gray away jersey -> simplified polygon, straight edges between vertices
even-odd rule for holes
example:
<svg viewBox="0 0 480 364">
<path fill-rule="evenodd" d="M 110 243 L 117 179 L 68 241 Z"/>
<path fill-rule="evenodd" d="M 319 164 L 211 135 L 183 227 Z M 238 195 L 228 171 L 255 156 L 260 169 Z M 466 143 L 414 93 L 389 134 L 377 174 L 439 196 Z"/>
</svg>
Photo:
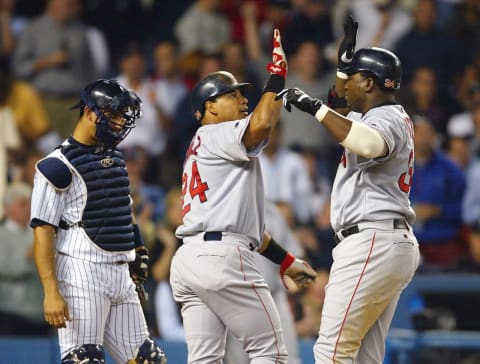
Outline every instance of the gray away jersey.
<svg viewBox="0 0 480 364">
<path fill-rule="evenodd" d="M 184 163 L 182 182 L 183 205 L 182 209 L 183 225 L 177 228 L 176 235 L 180 238 L 208 231 L 219 231 L 240 234 L 248 237 L 258 244 L 262 241 L 264 229 L 264 192 L 260 164 L 257 157 L 267 142 L 265 141 L 255 149 L 248 151 L 241 140 L 248 125 L 250 117 L 240 120 L 206 125 L 199 128 L 193 138 Z"/>
<path fill-rule="evenodd" d="M 386 220 L 396 218 L 406 218 L 411 225 L 415 219 L 415 214 L 410 204 L 409 195 L 413 172 L 414 153 L 413 134 L 413 125 L 408 115 L 400 105 L 387 105 L 374 108 L 363 115 L 352 112 L 347 116 L 355 122 L 362 123 L 377 130 L 382 136 L 388 145 L 388 156 L 374 159 L 367 159 L 345 150 L 342 156 L 333 185 L 331 203 L 331 218 L 332 228 L 336 231 L 360 222 Z"/>
</svg>

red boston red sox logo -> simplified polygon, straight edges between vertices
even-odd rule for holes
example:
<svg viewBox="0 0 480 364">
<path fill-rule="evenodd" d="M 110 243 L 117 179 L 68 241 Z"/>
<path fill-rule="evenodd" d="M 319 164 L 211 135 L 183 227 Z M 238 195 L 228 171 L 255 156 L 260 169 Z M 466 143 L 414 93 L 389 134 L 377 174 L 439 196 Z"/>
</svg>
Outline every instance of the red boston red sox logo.
<svg viewBox="0 0 480 364">
<path fill-rule="evenodd" d="M 385 88 L 390 89 L 395 89 L 397 85 L 396 81 L 394 80 L 389 79 L 385 79 L 385 80 L 384 84 Z"/>
</svg>

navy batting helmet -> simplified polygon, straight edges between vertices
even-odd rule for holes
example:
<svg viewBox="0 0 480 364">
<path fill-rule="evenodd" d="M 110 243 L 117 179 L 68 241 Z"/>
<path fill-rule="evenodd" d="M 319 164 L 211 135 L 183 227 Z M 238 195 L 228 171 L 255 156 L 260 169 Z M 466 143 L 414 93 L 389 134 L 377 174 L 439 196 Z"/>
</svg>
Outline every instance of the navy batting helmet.
<svg viewBox="0 0 480 364">
<path fill-rule="evenodd" d="M 142 115 L 140 98 L 132 91 L 128 90 L 122 86 L 115 80 L 111 80 L 99 79 L 85 86 L 82 91 L 80 97 L 80 101 L 70 109 L 81 108 L 81 114 L 85 106 L 88 107 L 97 114 L 96 129 L 96 137 L 98 142 L 108 147 L 113 147 L 126 137 L 133 127 L 135 127 L 135 121 Z M 112 128 L 110 124 L 119 124 L 110 119 L 115 115 L 119 116 L 125 121 L 120 127 Z"/>
<path fill-rule="evenodd" d="M 369 48 L 363 48 L 356 51 L 350 64 L 338 70 L 349 75 L 352 74 L 363 71 L 370 72 L 375 75 L 376 81 L 383 89 L 390 90 L 396 90 L 400 89 L 400 86 L 402 74 L 402 67 L 399 59 L 393 52 L 382 48 L 373 47 Z"/>
<path fill-rule="evenodd" d="M 203 118 L 205 110 L 205 102 L 219 96 L 230 92 L 238 88 L 243 95 L 253 86 L 249 83 L 238 83 L 234 76 L 231 73 L 223 71 L 219 71 L 210 74 L 196 84 L 191 93 L 191 102 L 194 115 L 198 121 Z"/>
</svg>

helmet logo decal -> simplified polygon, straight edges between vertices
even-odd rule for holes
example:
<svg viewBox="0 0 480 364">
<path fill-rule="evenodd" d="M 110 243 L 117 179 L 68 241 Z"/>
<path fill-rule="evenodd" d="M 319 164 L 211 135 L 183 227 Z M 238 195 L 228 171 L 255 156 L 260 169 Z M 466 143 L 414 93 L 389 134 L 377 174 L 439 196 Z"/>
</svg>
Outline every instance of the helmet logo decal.
<svg viewBox="0 0 480 364">
<path fill-rule="evenodd" d="M 395 89 L 397 88 L 397 84 L 395 80 L 387 79 L 386 78 L 384 84 L 385 88 L 390 89 Z"/>
<path fill-rule="evenodd" d="M 114 160 L 108 157 L 101 160 L 100 163 L 102 167 L 107 168 L 112 167 L 114 164 Z"/>
</svg>

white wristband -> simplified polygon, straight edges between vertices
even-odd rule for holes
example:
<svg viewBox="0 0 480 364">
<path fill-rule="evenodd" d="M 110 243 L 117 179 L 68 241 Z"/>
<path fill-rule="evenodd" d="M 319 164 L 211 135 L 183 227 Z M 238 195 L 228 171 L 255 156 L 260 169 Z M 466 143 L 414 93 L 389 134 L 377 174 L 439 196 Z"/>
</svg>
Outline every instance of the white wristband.
<svg viewBox="0 0 480 364">
<path fill-rule="evenodd" d="M 317 112 L 316 111 L 315 118 L 321 123 L 328 112 L 328 111 L 332 110 L 329 107 L 324 104 L 322 104 L 319 110 Z"/>
<path fill-rule="evenodd" d="M 345 79 L 344 80 L 348 79 L 348 75 L 347 74 L 340 71 L 337 71 L 336 74 L 337 77 L 341 79 Z"/>
</svg>

